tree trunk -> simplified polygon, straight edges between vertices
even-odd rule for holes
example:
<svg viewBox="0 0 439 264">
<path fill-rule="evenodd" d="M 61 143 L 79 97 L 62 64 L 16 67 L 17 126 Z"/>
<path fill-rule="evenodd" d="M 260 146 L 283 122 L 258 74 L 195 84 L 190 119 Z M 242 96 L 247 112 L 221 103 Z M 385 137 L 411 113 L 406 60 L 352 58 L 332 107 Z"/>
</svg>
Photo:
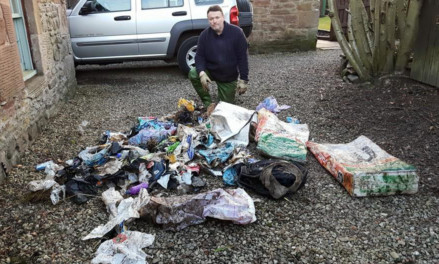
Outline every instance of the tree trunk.
<svg viewBox="0 0 439 264">
<path fill-rule="evenodd" d="M 388 0 L 385 8 L 386 12 L 386 35 L 387 41 L 385 50 L 386 58 L 385 64 L 382 72 L 386 74 L 394 72 L 394 61 L 396 48 L 395 47 L 395 40 L 396 18 L 396 7 L 393 0 Z"/>
<path fill-rule="evenodd" d="M 368 19 L 367 17 L 363 18 L 363 12 L 362 7 L 365 14 L 366 12 L 363 5 L 361 0 L 351 0 L 350 3 L 351 16 L 350 16 L 352 31 L 352 36 L 349 37 L 354 39 L 357 44 L 359 56 L 365 67 L 369 73 L 372 68 L 372 54 L 367 37 L 367 33 L 365 30 L 364 23 L 363 19 Z"/>
<path fill-rule="evenodd" d="M 343 52 L 361 80 L 365 81 L 372 77 L 404 71 L 407 65 L 412 51 L 418 25 L 419 14 L 423 0 L 370 0 L 370 17 L 367 13 L 362 0 L 350 0 L 349 6 L 348 29 L 348 38 L 344 35 L 338 15 L 335 0 L 329 0 L 330 15 L 334 32 Z"/>
<path fill-rule="evenodd" d="M 363 69 L 355 58 L 352 49 L 349 44 L 344 35 L 341 25 L 340 18 L 339 20 L 337 9 L 334 0 L 329 0 L 328 3 L 330 11 L 329 15 L 331 19 L 332 25 L 334 29 L 335 34 L 343 52 L 354 69 L 362 80 L 368 80 L 371 76 L 367 73 L 365 73 Z"/>
<path fill-rule="evenodd" d="M 422 0 L 410 0 L 408 8 L 404 32 L 402 34 L 398 51 L 395 66 L 395 70 L 400 73 L 404 72 L 410 57 L 416 36 L 417 31 L 419 22 L 419 17 L 420 11 L 422 4 Z"/>
<path fill-rule="evenodd" d="M 371 53 L 371 59 L 370 59 L 372 62 L 373 54 L 373 37 L 372 26 L 370 21 L 372 21 L 372 16 L 369 17 L 367 13 L 366 9 L 363 2 L 361 0 L 360 2 L 360 7 L 362 14 L 362 18 L 364 30 L 366 34 L 367 41 L 369 46 L 369 49 Z M 373 0 L 371 0 L 372 3 Z"/>
</svg>

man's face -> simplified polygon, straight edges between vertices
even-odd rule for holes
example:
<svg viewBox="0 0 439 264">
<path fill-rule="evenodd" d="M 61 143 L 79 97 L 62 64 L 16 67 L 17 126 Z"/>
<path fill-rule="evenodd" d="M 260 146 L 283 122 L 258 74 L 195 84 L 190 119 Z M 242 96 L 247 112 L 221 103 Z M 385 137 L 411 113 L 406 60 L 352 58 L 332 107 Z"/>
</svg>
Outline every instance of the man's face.
<svg viewBox="0 0 439 264">
<path fill-rule="evenodd" d="M 224 26 L 224 15 L 219 11 L 212 11 L 207 14 L 210 27 L 217 33 L 220 34 L 222 33 Z"/>
</svg>

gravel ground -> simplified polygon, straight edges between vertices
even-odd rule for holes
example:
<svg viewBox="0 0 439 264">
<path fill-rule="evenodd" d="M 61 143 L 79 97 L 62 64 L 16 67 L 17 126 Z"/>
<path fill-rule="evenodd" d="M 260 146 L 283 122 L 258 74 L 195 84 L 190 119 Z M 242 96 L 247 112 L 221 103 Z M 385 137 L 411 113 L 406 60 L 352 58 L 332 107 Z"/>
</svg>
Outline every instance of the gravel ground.
<svg viewBox="0 0 439 264">
<path fill-rule="evenodd" d="M 365 135 L 391 154 L 418 167 L 420 178 L 419 192 L 415 195 L 363 198 L 352 198 L 336 180 L 309 154 L 308 159 L 309 179 L 304 188 L 288 199 L 273 201 L 249 192 L 255 200 L 257 221 L 247 227 L 214 220 L 176 232 L 169 232 L 141 221 L 130 224 L 129 229 L 156 234 L 155 244 L 145 250 L 151 256 L 147 262 L 158 263 L 439 263 L 439 187 L 437 158 L 439 154 L 438 132 L 439 126 L 439 107 L 438 90 L 407 79 L 385 78 L 374 84 L 355 85 L 342 82 L 337 74 L 341 51 L 317 51 L 305 53 L 264 55 L 250 56 L 250 90 L 239 98 L 239 105 L 252 109 L 269 94 L 275 96 L 280 103 L 293 106 L 279 115 L 282 120 L 287 116 L 296 116 L 310 126 L 311 138 L 318 142 L 342 143 L 351 141 L 360 135 Z M 23 202 L 27 181 L 44 178 L 43 173 L 33 171 L 35 165 L 46 160 L 64 161 L 74 157 L 83 147 L 95 145 L 104 130 L 126 131 L 133 125 L 137 116 L 161 116 L 175 111 L 179 97 L 194 99 L 196 95 L 187 79 L 180 74 L 177 65 L 154 62 L 142 62 L 119 65 L 97 66 L 80 66 L 77 70 L 78 90 L 74 98 L 65 103 L 59 115 L 55 117 L 25 154 L 21 164 L 10 173 L 0 195 L 0 203 L 3 213 L 0 222 L 0 261 L 18 263 L 87 263 L 92 259 L 99 244 L 98 240 L 81 241 L 81 238 L 98 225 L 106 222 L 108 218 L 104 205 L 99 198 L 92 199 L 87 204 L 77 205 L 69 201 L 53 206 L 49 201 L 37 203 Z M 221 180 L 206 175 L 209 190 L 223 186 Z M 90 123 L 82 134 L 78 132 L 78 127 L 84 119 Z"/>
</svg>

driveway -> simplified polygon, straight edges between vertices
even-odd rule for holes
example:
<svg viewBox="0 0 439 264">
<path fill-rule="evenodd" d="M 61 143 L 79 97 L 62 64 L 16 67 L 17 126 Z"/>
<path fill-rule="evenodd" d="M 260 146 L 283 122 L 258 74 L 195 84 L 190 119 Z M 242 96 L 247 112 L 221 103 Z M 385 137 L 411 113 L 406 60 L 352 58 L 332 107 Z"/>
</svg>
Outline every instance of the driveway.
<svg viewBox="0 0 439 264">
<path fill-rule="evenodd" d="M 244 226 L 213 220 L 175 232 L 169 232 L 140 220 L 128 224 L 129 229 L 157 235 L 154 244 L 144 250 L 152 257 L 147 262 L 158 263 L 431 263 L 439 262 L 439 179 L 438 157 L 439 103 L 437 89 L 408 79 L 388 78 L 376 81 L 376 85 L 343 83 L 338 74 L 341 50 L 328 50 L 302 53 L 250 56 L 250 90 L 237 101 L 239 105 L 253 110 L 265 97 L 272 95 L 281 103 L 293 106 L 278 116 L 282 121 L 287 116 L 295 116 L 310 127 L 310 139 L 317 142 L 347 143 L 364 134 L 389 153 L 417 167 L 420 177 L 419 192 L 414 195 L 399 195 L 384 197 L 352 198 L 340 184 L 309 154 L 307 160 L 309 176 L 306 186 L 288 199 L 276 200 L 267 199 L 249 191 L 255 200 L 257 222 Z M 75 157 L 83 147 L 96 145 L 103 131 L 129 131 L 138 116 L 162 116 L 176 111 L 178 98 L 196 99 L 196 95 L 187 79 L 179 71 L 177 65 L 154 62 L 140 62 L 127 64 L 100 66 L 81 66 L 77 68 L 78 90 L 74 97 L 65 104 L 59 114 L 49 123 L 35 143 L 25 154 L 21 164 L 10 173 L 8 183 L 3 186 L 0 197 L 3 213 L 0 223 L 0 262 L 45 263 L 85 263 L 91 260 L 99 244 L 98 240 L 81 241 L 96 226 L 107 222 L 108 216 L 102 201 L 98 196 L 82 206 L 66 201 L 54 206 L 47 199 L 38 203 L 25 202 L 27 181 L 44 178 L 44 173 L 34 171 L 34 165 L 50 159 L 61 162 Z M 203 175 L 208 183 L 205 191 L 224 187 L 221 179 Z"/>
</svg>

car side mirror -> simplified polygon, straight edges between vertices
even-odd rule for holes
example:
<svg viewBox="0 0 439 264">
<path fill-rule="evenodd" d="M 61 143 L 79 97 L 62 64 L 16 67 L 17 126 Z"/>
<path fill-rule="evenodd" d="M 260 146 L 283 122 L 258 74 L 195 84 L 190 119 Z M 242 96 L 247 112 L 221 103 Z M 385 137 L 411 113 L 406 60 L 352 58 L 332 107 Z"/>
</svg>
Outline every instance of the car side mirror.
<svg viewBox="0 0 439 264">
<path fill-rule="evenodd" d="M 94 5 L 93 1 L 86 1 L 86 2 L 81 8 L 79 12 L 79 15 L 87 15 L 94 12 L 95 11 L 94 9 Z"/>
</svg>

